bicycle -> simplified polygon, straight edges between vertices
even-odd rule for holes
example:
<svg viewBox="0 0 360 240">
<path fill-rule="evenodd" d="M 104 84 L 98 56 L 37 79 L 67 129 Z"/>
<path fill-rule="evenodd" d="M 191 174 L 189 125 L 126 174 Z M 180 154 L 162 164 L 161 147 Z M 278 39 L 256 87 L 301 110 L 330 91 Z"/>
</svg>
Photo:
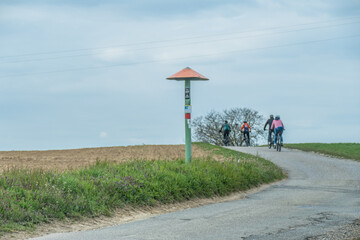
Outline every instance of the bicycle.
<svg viewBox="0 0 360 240">
<path fill-rule="evenodd" d="M 224 137 L 223 142 L 224 146 L 230 146 L 230 139 L 228 134 L 225 135 L 224 133 Z M 222 131 L 219 131 L 219 133 L 222 133 Z"/>
<path fill-rule="evenodd" d="M 277 133 L 276 150 L 279 152 L 281 152 L 281 147 L 282 145 L 281 140 L 281 136 L 283 132 L 283 130 L 279 131 Z"/>
<path fill-rule="evenodd" d="M 270 134 L 270 140 L 272 141 L 268 142 L 268 146 L 270 150 L 273 146 L 275 149 L 274 140 L 274 133 L 273 130 Z"/>
<path fill-rule="evenodd" d="M 228 135 L 227 134 L 224 138 L 223 142 L 225 146 L 229 146 L 230 140 Z"/>
<path fill-rule="evenodd" d="M 247 147 L 251 146 L 250 145 L 250 138 L 248 134 L 244 134 L 244 132 L 242 131 L 244 138 L 243 142 L 244 140 Z"/>
</svg>

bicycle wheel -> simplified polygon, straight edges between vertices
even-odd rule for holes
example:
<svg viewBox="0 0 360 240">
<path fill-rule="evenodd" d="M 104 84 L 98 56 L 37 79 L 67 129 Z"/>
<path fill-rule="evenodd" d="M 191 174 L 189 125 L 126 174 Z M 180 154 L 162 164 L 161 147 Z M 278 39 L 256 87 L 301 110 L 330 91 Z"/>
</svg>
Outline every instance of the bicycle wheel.
<svg viewBox="0 0 360 240">
<path fill-rule="evenodd" d="M 227 137 L 225 137 L 224 141 L 224 145 L 227 146 L 229 146 L 229 138 Z"/>
<path fill-rule="evenodd" d="M 271 149 L 274 144 L 274 134 L 270 133 L 270 142 L 269 140 L 268 145 L 269 149 Z"/>
<path fill-rule="evenodd" d="M 277 139 L 277 151 L 279 151 L 280 153 L 281 149 L 281 136 L 282 135 L 278 134 Z"/>
</svg>

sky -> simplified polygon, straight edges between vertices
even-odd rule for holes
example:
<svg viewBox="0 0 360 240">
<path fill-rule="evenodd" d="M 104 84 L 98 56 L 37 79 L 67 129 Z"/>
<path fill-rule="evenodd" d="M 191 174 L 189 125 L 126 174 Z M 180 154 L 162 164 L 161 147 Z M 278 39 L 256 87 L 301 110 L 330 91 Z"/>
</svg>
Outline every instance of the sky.
<svg viewBox="0 0 360 240">
<path fill-rule="evenodd" d="M 247 107 L 258 111 L 267 118 L 271 114 L 280 115 L 285 125 L 284 142 L 296 143 L 305 142 L 360 142 L 360 1 L 356 0 L 241 0 L 202 0 L 196 1 L 154 0 L 150 1 L 140 0 L 125 1 L 105 0 L 61 0 L 0 0 L 0 150 L 41 150 L 153 144 L 184 144 L 184 83 L 165 79 L 186 67 L 190 67 L 211 80 L 191 83 L 192 118 L 201 117 L 212 110 L 219 111 L 236 107 Z"/>
</svg>

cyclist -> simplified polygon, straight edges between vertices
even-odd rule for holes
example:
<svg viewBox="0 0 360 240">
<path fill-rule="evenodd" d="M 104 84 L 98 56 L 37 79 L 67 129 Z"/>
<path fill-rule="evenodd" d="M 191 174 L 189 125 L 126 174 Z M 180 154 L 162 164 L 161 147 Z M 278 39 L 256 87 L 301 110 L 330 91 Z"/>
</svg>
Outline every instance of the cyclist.
<svg viewBox="0 0 360 240">
<path fill-rule="evenodd" d="M 274 119 L 273 115 L 271 114 L 269 119 L 267 121 L 264 126 L 264 132 L 266 129 L 267 125 L 269 125 L 268 139 L 268 143 L 269 143 L 273 144 L 272 140 L 271 135 L 274 131 L 275 130 L 271 130 L 272 123 Z"/>
<path fill-rule="evenodd" d="M 247 121 L 244 121 L 242 126 L 241 127 L 241 132 L 243 133 L 244 139 L 245 141 L 247 135 L 248 141 L 250 140 L 249 133 L 250 131 L 251 133 L 251 128 L 249 124 L 248 125 Z M 249 145 L 249 141 L 247 144 Z"/>
<path fill-rule="evenodd" d="M 271 127 L 272 131 L 273 129 L 275 133 L 275 141 L 274 145 L 276 145 L 277 138 L 277 134 L 279 133 L 281 138 L 281 146 L 283 145 L 283 141 L 282 132 L 285 130 L 284 125 L 280 119 L 280 117 L 278 114 L 273 121 Z"/>
<path fill-rule="evenodd" d="M 219 131 L 220 132 L 222 132 L 223 128 L 224 130 L 224 141 L 228 140 L 230 131 L 231 131 L 231 128 L 229 124 L 228 125 L 228 121 L 224 121 L 226 122 L 224 123 Z"/>
</svg>

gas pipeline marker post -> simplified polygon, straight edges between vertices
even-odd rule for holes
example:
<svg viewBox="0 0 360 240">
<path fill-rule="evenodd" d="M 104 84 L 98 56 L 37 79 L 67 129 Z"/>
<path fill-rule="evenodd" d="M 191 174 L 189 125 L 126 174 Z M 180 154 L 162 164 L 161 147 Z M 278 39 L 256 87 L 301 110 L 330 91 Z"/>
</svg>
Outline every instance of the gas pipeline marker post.
<svg viewBox="0 0 360 240">
<path fill-rule="evenodd" d="M 188 67 L 165 79 L 169 80 L 184 81 L 185 81 L 185 163 L 190 163 L 191 161 L 191 125 L 190 127 L 191 121 L 191 109 L 192 111 L 191 100 L 190 81 L 205 81 L 209 80 L 209 79 L 205 77 Z"/>
</svg>

